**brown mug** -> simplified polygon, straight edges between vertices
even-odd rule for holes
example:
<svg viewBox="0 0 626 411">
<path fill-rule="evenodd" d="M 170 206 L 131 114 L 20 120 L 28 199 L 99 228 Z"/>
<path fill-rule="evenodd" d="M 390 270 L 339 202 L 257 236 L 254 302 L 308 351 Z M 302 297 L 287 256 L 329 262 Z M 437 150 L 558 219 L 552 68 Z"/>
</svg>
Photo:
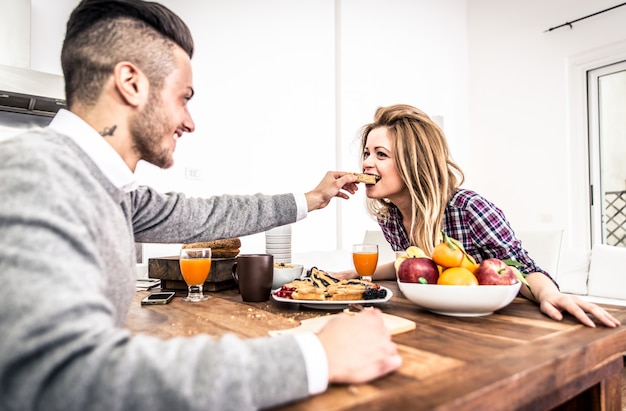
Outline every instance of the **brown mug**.
<svg viewBox="0 0 626 411">
<path fill-rule="evenodd" d="M 252 302 L 260 302 L 269 300 L 270 296 L 273 279 L 274 264 L 273 255 L 269 254 L 239 254 L 232 268 L 232 275 L 238 285 L 243 301 Z"/>
</svg>

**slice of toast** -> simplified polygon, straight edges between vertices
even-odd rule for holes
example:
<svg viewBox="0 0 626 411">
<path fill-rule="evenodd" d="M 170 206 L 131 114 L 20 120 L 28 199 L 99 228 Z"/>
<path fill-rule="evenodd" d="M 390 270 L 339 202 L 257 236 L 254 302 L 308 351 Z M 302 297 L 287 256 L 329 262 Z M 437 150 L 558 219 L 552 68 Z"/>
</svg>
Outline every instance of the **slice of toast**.
<svg viewBox="0 0 626 411">
<path fill-rule="evenodd" d="M 380 180 L 380 176 L 373 175 L 361 173 L 350 173 L 357 176 L 357 182 L 368 184 L 375 184 Z"/>
<path fill-rule="evenodd" d="M 183 244 L 182 248 L 206 248 L 219 249 L 237 249 L 241 247 L 241 243 L 240 238 L 236 237 L 235 238 L 231 238 L 200 242 L 185 244 Z"/>
</svg>

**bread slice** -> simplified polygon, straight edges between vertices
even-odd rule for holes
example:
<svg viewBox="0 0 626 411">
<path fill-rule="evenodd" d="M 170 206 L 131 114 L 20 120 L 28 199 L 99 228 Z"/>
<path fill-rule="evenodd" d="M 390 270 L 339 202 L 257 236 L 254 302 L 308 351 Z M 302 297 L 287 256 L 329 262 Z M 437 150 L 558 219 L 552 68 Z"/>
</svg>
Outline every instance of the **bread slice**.
<svg viewBox="0 0 626 411">
<path fill-rule="evenodd" d="M 349 284 L 345 282 L 340 282 L 342 283 L 333 284 L 328 287 L 326 291 L 327 295 L 330 300 L 339 301 L 346 301 L 363 300 L 364 290 L 365 292 L 365 286 L 362 284 Z"/>
<path fill-rule="evenodd" d="M 305 279 L 296 279 L 289 283 L 283 285 L 278 296 L 286 298 L 291 298 L 297 300 L 313 300 L 350 301 L 365 300 L 379 298 L 384 298 L 385 295 L 379 295 L 379 286 L 372 282 L 359 279 L 347 279 L 340 280 L 333 277 L 325 271 L 312 267 L 309 274 L 309 278 Z"/>
<path fill-rule="evenodd" d="M 331 276 L 327 272 L 320 270 L 316 267 L 312 267 L 310 271 L 310 279 L 314 285 L 320 288 L 324 289 L 330 285 L 339 282 L 339 280 Z"/>
<path fill-rule="evenodd" d="M 380 176 L 373 175 L 361 173 L 350 173 L 357 176 L 357 182 L 368 184 L 375 184 L 380 180 Z"/>
<path fill-rule="evenodd" d="M 317 287 L 310 281 L 306 280 L 295 280 L 287 284 L 283 285 L 283 287 L 288 289 L 295 288 L 291 295 L 292 298 L 298 300 L 325 300 L 325 290 Z"/>
<path fill-rule="evenodd" d="M 211 253 L 213 258 L 231 258 L 235 257 L 239 254 L 240 250 L 239 248 L 227 249 L 229 248 L 212 248 L 212 253 Z"/>
<path fill-rule="evenodd" d="M 229 238 L 227 239 L 221 239 L 209 241 L 192 243 L 188 244 L 183 244 L 182 248 L 201 248 L 224 249 L 237 249 L 241 247 L 241 242 L 239 238 Z"/>
</svg>

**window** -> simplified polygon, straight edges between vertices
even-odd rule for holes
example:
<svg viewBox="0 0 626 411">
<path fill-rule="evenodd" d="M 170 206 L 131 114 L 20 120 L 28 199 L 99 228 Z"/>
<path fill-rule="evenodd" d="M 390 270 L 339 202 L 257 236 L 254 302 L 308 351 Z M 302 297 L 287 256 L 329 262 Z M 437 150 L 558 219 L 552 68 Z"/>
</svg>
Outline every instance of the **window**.
<svg viewBox="0 0 626 411">
<path fill-rule="evenodd" d="M 591 231 L 592 243 L 598 243 L 626 247 L 626 60 L 590 70 L 587 73 L 589 167 L 591 218 Z"/>
</svg>

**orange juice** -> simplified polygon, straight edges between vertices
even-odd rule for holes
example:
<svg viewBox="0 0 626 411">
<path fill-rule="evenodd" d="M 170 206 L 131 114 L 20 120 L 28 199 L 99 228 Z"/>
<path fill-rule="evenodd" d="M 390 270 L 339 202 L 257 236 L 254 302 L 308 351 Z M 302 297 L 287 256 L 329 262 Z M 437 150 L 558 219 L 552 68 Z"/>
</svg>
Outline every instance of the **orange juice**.
<svg viewBox="0 0 626 411">
<path fill-rule="evenodd" d="M 378 253 L 358 253 L 354 252 L 353 255 L 353 260 L 355 268 L 357 272 L 360 276 L 371 276 L 374 272 L 376 268 L 377 264 L 378 257 Z"/>
<path fill-rule="evenodd" d="M 211 263 L 211 258 L 195 258 L 193 259 L 180 259 L 180 267 L 182 275 L 188 285 L 199 285 L 204 283 L 210 271 Z"/>
</svg>

